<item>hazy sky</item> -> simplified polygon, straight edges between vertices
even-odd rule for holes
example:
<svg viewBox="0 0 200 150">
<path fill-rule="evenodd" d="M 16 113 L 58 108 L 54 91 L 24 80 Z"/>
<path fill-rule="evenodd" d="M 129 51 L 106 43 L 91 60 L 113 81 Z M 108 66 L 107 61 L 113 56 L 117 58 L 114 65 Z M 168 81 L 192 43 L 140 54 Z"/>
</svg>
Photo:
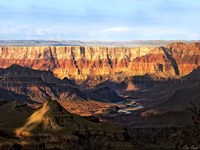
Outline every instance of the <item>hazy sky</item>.
<svg viewBox="0 0 200 150">
<path fill-rule="evenodd" d="M 148 40 L 161 39 L 166 40 L 183 39 L 187 40 L 198 39 L 200 38 L 200 0 L 0 0 L 0 39 L 56 39 L 71 40 L 69 39 L 78 40 Z"/>
</svg>

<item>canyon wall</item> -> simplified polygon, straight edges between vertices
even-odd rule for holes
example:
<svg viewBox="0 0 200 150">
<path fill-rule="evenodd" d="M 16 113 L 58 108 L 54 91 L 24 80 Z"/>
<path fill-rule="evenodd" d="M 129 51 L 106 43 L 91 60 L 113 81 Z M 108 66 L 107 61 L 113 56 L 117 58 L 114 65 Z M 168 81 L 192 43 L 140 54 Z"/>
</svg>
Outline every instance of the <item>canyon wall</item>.
<svg viewBox="0 0 200 150">
<path fill-rule="evenodd" d="M 13 64 L 17 64 L 23 66 L 29 67 L 33 69 L 44 70 L 49 70 L 53 72 L 56 77 L 62 78 L 66 77 L 70 79 L 80 80 L 84 80 L 90 76 L 100 78 L 105 77 L 109 78 L 111 75 L 113 79 L 114 78 L 127 77 L 135 75 L 142 75 L 147 73 L 154 74 L 164 77 L 174 77 L 183 76 L 190 73 L 193 69 L 198 67 L 200 63 L 200 59 L 199 55 L 200 51 L 200 44 L 198 43 L 189 44 L 179 43 L 175 43 L 164 47 L 137 47 L 133 48 L 111 47 L 92 47 L 70 46 L 54 46 L 32 47 L 27 47 L 23 46 L 19 47 L 9 46 L 0 47 L 0 68 L 6 68 Z"/>
</svg>

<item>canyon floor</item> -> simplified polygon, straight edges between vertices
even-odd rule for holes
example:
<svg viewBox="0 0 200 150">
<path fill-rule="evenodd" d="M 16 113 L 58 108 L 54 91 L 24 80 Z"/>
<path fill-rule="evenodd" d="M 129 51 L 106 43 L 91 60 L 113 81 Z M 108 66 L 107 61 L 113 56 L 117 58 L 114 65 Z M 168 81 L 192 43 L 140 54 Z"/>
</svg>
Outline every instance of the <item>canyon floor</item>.
<svg viewBox="0 0 200 150">
<path fill-rule="evenodd" d="M 88 46 L 26 46 L 22 45 L 12 46 L 3 45 L 0 49 L 0 149 L 7 149 L 102 149 L 178 149 L 188 148 L 181 137 L 183 131 L 192 121 L 194 114 L 187 108 L 192 104 L 198 105 L 200 101 L 200 43 L 183 42 L 178 42 L 165 45 L 141 45 L 138 47 Z"/>
</svg>

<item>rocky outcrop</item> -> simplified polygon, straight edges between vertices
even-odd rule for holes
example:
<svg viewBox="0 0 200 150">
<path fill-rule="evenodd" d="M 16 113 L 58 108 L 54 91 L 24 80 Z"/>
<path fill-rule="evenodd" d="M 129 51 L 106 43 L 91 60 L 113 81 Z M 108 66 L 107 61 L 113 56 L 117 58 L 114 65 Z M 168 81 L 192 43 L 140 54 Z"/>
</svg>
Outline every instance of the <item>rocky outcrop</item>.
<svg viewBox="0 0 200 150">
<path fill-rule="evenodd" d="M 167 53 L 175 60 L 177 67 L 177 72 L 179 72 L 180 76 L 183 76 L 188 74 L 193 71 L 192 70 L 197 68 L 200 64 L 200 43 L 196 43 L 188 44 L 189 45 L 182 43 L 176 43 L 168 45 L 167 44 L 166 49 Z"/>
<path fill-rule="evenodd" d="M 97 122 L 93 122 L 86 119 L 77 115 L 71 114 L 60 105 L 57 101 L 47 100 L 42 106 L 34 110 L 29 107 L 25 104 L 20 102 L 14 102 L 6 104 L 0 107 L 0 122 L 1 120 L 0 129 L 0 137 L 5 141 L 0 144 L 0 149 L 53 149 L 61 149 L 65 150 L 76 149 L 80 150 L 87 149 L 132 149 L 133 146 L 124 135 L 124 131 L 123 127 L 118 125 L 112 126 L 108 124 Z M 26 142 L 22 142 L 25 140 Z"/>
<path fill-rule="evenodd" d="M 105 85 L 101 88 L 97 86 L 90 89 L 83 83 L 82 85 L 76 85 L 70 80 L 66 78 L 62 80 L 55 77 L 51 71 L 42 71 L 36 70 L 26 67 L 15 65 L 13 65 L 5 69 L 0 69 L 0 76 L 1 74 L 0 81 L 0 101 L 9 101 L 18 100 L 30 103 L 38 102 L 39 103 L 43 103 L 47 98 L 53 99 L 57 99 L 65 101 L 80 101 L 93 100 L 107 102 L 115 102 L 123 100 L 120 96 L 118 96 L 114 89 L 108 87 L 108 85 Z"/>
<path fill-rule="evenodd" d="M 175 43 L 171 44 L 166 46 L 167 47 L 162 47 L 156 48 L 147 53 L 147 54 L 140 57 L 135 58 L 132 62 L 129 63 L 129 70 L 133 70 L 133 74 L 138 75 L 151 74 L 155 74 L 162 77 L 181 77 L 186 75 L 192 72 L 192 70 L 197 68 L 199 66 L 200 62 L 200 43 L 185 44 L 183 43 Z"/>
</svg>

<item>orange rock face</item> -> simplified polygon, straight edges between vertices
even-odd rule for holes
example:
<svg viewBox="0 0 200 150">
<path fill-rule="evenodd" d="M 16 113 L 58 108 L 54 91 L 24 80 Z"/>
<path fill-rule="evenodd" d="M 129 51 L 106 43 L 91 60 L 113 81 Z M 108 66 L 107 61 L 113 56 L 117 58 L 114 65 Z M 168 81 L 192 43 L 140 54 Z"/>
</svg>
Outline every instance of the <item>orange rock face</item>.
<svg viewBox="0 0 200 150">
<path fill-rule="evenodd" d="M 189 45 L 182 43 L 173 43 L 175 44 L 168 45 L 167 48 L 170 55 L 172 55 L 172 56 L 176 62 L 178 67 L 180 76 L 183 76 L 188 74 L 193 71 L 192 70 L 197 68 L 200 64 L 200 43 L 196 43 L 188 44 Z"/>
<path fill-rule="evenodd" d="M 114 47 L 116 48 L 108 47 L 91 47 L 69 46 L 63 46 L 27 47 L 0 47 L 0 68 L 6 68 L 13 64 L 16 64 L 40 70 L 51 70 L 57 77 L 62 78 L 67 77 L 70 79 L 83 80 L 91 76 L 94 77 L 107 77 L 112 76 L 113 78 L 126 77 L 134 75 L 142 75 L 147 73 L 156 74 L 163 76 L 183 76 L 191 72 L 193 69 L 198 67 L 200 63 L 200 59 L 199 54 L 200 44 L 198 43 L 189 44 L 187 45 L 183 43 L 177 43 L 166 46 L 158 48 L 148 47 L 126 48 Z"/>
</svg>

